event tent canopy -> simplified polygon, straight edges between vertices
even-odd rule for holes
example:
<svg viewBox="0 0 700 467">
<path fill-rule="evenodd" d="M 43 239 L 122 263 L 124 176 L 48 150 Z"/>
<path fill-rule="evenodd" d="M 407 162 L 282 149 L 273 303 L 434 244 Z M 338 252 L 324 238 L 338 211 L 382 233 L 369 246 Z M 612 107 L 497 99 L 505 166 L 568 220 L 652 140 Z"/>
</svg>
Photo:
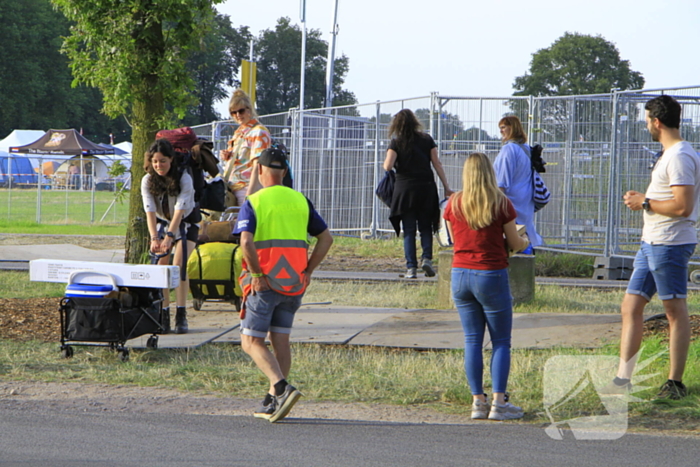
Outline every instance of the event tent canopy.
<svg viewBox="0 0 700 467">
<path fill-rule="evenodd" d="M 73 129 L 63 130 L 56 130 L 50 129 L 42 137 L 30 144 L 21 146 L 11 146 L 9 152 L 14 153 L 18 153 L 42 155 L 65 155 L 69 156 L 82 155 L 95 155 L 114 154 L 114 150 L 102 147 L 92 142 Z"/>
<path fill-rule="evenodd" d="M 13 130 L 9 135 L 0 141 L 0 151 L 9 152 L 9 148 L 14 146 L 14 147 L 26 145 L 32 143 L 44 135 L 46 131 L 40 130 Z"/>
<path fill-rule="evenodd" d="M 130 151 L 126 151 L 122 149 L 115 145 L 111 145 L 104 143 L 98 143 L 98 145 L 106 149 L 109 149 L 113 150 L 114 154 L 117 155 L 121 155 L 130 154 Z"/>
</svg>

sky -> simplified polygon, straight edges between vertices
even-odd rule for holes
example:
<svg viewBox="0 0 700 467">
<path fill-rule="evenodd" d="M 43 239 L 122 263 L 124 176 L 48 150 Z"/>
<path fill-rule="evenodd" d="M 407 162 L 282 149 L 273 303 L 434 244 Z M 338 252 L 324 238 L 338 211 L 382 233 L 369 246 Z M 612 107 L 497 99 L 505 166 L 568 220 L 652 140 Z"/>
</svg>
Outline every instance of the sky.
<svg viewBox="0 0 700 467">
<path fill-rule="evenodd" d="M 343 88 L 355 93 L 360 104 L 422 96 L 437 92 L 444 96 L 481 97 L 504 97 L 512 95 L 514 79 L 528 72 L 533 53 L 550 46 L 566 32 L 601 36 L 616 45 L 622 59 L 629 61 L 632 70 L 642 72 L 648 89 L 700 85 L 700 64 L 696 51 L 700 44 L 700 1 L 696 0 L 589 0 L 585 2 L 554 0 L 486 0 L 479 2 L 463 0 L 338 0 L 336 56 L 347 55 L 350 67 Z M 217 5 L 219 12 L 229 15 L 234 26 L 247 25 L 255 37 L 264 29 L 274 29 L 278 18 L 285 16 L 300 27 L 300 0 L 266 0 L 259 4 L 233 0 Z M 321 30 L 323 39 L 330 43 L 335 0 L 306 0 L 306 28 Z M 216 107 L 226 117 L 226 101 Z"/>
</svg>

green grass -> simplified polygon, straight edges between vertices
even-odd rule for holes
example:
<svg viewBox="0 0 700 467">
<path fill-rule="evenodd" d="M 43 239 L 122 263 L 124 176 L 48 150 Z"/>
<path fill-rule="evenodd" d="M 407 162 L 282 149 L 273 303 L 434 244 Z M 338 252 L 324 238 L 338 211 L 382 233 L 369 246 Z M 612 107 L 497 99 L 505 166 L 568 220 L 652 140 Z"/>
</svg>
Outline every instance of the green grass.
<svg viewBox="0 0 700 467">
<path fill-rule="evenodd" d="M 0 220 L 0 232 L 5 233 L 48 235 L 90 235 L 101 236 L 105 235 L 126 236 L 127 224 L 94 224 L 90 225 L 80 224 L 52 224 L 38 223 L 30 221 L 10 221 Z"/>
<path fill-rule="evenodd" d="M 54 297 L 59 298 L 63 296 L 65 292 L 66 285 L 62 283 L 34 282 L 30 282 L 28 272 L 18 271 L 0 271 L 0 297 L 8 299 L 21 299 Z"/>
<path fill-rule="evenodd" d="M 72 190 L 46 190 L 41 192 L 40 214 L 42 223 L 51 224 L 85 224 L 100 223 L 101 218 L 108 210 L 114 198 L 114 193 L 103 191 L 96 191 L 93 198 L 92 193 Z M 30 189 L 0 189 L 0 219 L 8 223 L 23 222 L 35 222 L 37 218 L 38 191 Z M 128 203 L 115 203 L 109 211 L 103 223 L 123 224 L 127 222 L 128 212 Z M 35 233 L 28 231 L 12 231 L 16 233 Z"/>
<path fill-rule="evenodd" d="M 570 253 L 558 253 L 547 251 L 538 251 L 535 257 L 535 276 L 569 277 L 574 278 L 591 278 L 593 274 L 595 257 L 590 256 L 578 255 Z"/>
<path fill-rule="evenodd" d="M 371 283 L 350 281 L 346 282 L 327 281 L 313 280 L 304 296 L 304 303 L 332 301 L 334 305 L 343 306 L 384 307 L 413 309 L 418 308 L 434 308 L 437 300 L 437 290 L 435 285 L 426 283 L 415 284 L 393 283 L 383 283 L 379 286 Z"/>
</svg>

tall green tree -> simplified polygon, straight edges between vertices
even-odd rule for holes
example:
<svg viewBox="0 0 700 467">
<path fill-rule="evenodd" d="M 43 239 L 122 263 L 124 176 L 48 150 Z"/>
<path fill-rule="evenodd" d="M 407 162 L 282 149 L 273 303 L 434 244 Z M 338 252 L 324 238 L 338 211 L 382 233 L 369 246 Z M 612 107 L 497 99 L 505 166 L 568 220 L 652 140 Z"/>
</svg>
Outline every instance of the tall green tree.
<svg viewBox="0 0 700 467">
<path fill-rule="evenodd" d="M 111 116 L 126 115 L 133 128 L 133 152 L 129 217 L 132 221 L 127 229 L 126 262 L 140 263 L 147 250 L 148 233 L 140 193 L 140 183 L 143 176 L 143 155 L 158 129 L 168 126 L 174 116 L 166 112 L 166 107 L 181 119 L 192 102 L 192 78 L 186 67 L 187 58 L 193 47 L 198 44 L 212 19 L 212 4 L 221 0 L 51 0 L 73 23 L 70 36 L 64 40 L 63 49 L 69 58 L 75 81 L 99 88 L 104 96 L 104 112 Z"/>
<path fill-rule="evenodd" d="M 247 26 L 242 26 L 237 29 L 233 27 L 229 16 L 216 13 L 213 25 L 199 45 L 190 56 L 187 66 L 191 73 L 195 84 L 194 93 L 197 103 L 189 108 L 183 121 L 183 125 L 195 125 L 221 119 L 221 115 L 215 110 L 216 103 L 228 97 L 229 93 L 227 87 L 237 87 L 241 83 L 234 78 L 239 72 L 242 59 L 248 56 L 250 42 L 253 37 Z"/>
<path fill-rule="evenodd" d="M 96 142 L 109 142 L 109 133 L 125 138 L 130 138 L 130 129 L 123 118 L 114 120 L 99 112 L 102 105 L 102 96 L 99 90 L 85 86 L 71 87 L 72 78 L 67 57 L 60 53 L 62 37 L 68 35 L 70 23 L 63 15 L 53 9 L 49 0 L 3 0 L 0 4 L 0 45 L 0 128 L 0 137 L 4 137 L 14 129 L 82 128 L 86 137 Z"/>
<path fill-rule="evenodd" d="M 641 73 L 631 70 L 629 61 L 621 59 L 620 54 L 615 45 L 602 37 L 567 32 L 549 47 L 539 50 L 533 54 L 529 72 L 522 76 L 516 77 L 514 83 L 515 95 L 551 96 L 607 93 L 614 88 L 622 90 L 643 88 L 644 79 Z"/>
<path fill-rule="evenodd" d="M 629 61 L 622 60 L 616 46 L 602 37 L 567 32 L 550 46 L 533 54 L 529 72 L 522 76 L 516 77 L 514 82 L 515 96 L 554 96 L 610 93 L 612 89 L 641 89 L 644 85 L 644 78 L 640 72 L 632 70 Z M 565 138 L 589 141 L 606 141 L 610 140 L 609 126 L 601 123 L 610 121 L 611 109 L 607 97 L 597 103 L 589 98 L 574 100 L 536 101 L 536 109 L 528 109 L 524 102 L 511 101 L 511 110 L 526 123 L 528 114 L 534 115 L 534 133 L 541 132 L 556 140 Z"/>
<path fill-rule="evenodd" d="M 257 105 L 258 113 L 265 114 L 287 111 L 291 107 L 298 107 L 300 92 L 301 49 L 302 30 L 297 26 L 289 24 L 291 19 L 284 17 L 279 19 L 275 28 L 262 31 L 256 44 L 257 68 Z M 316 29 L 307 30 L 304 104 L 305 108 L 316 108 L 323 107 L 325 98 L 325 81 L 328 45 L 321 37 L 321 32 Z M 346 74 L 349 70 L 349 59 L 344 55 L 334 60 L 333 105 L 338 106 L 358 103 L 353 93 L 342 88 Z"/>
</svg>

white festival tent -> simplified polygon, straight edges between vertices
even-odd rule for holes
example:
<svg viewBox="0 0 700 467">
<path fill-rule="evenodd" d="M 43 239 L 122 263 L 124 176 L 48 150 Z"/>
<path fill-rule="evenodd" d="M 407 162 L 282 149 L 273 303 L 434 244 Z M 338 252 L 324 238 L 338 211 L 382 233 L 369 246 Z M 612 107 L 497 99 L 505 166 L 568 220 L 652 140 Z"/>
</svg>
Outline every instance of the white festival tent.
<svg viewBox="0 0 700 467">
<path fill-rule="evenodd" d="M 13 130 L 9 135 L 0 141 L 0 151 L 9 152 L 9 147 L 18 146 L 23 146 L 32 143 L 42 137 L 47 132 L 40 130 Z"/>
</svg>

